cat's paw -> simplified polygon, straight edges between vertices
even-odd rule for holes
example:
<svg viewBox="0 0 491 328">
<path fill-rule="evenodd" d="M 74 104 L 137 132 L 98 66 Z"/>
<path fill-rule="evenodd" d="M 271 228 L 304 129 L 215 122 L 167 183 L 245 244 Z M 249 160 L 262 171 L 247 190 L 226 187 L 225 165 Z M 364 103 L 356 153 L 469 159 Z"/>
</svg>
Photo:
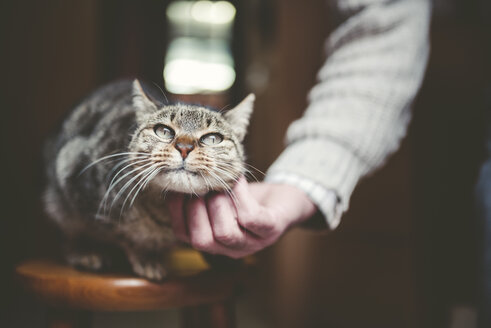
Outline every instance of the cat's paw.
<svg viewBox="0 0 491 328">
<path fill-rule="evenodd" d="M 67 262 L 72 266 L 80 269 L 92 271 L 98 271 L 102 270 L 104 261 L 102 255 L 94 253 L 90 253 L 86 254 L 71 254 L 67 255 Z"/>
<path fill-rule="evenodd" d="M 168 275 L 168 271 L 164 262 L 165 257 L 150 253 L 144 253 L 138 255 L 132 254 L 128 256 L 129 261 L 132 267 L 133 272 L 139 276 L 152 281 L 161 281 L 165 279 Z"/>
<path fill-rule="evenodd" d="M 163 264 L 154 262 L 148 262 L 144 263 L 132 263 L 132 267 L 134 272 L 138 275 L 146 279 L 154 281 L 161 281 L 166 278 L 168 273 Z"/>
</svg>

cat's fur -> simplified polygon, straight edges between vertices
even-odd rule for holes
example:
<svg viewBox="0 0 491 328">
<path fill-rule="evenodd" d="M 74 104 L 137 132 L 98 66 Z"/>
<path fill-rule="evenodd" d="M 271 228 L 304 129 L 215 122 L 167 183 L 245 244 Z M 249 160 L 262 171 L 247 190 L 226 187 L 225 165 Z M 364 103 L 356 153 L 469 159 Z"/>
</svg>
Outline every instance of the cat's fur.
<svg viewBox="0 0 491 328">
<path fill-rule="evenodd" d="M 245 172 L 242 141 L 245 136 L 255 97 L 251 95 L 236 107 L 224 113 L 199 106 L 179 104 L 164 105 L 142 89 L 142 85 L 136 80 L 117 82 L 98 89 L 75 108 L 64 122 L 58 134 L 48 142 L 45 152 L 48 182 L 43 198 L 48 215 L 61 228 L 66 240 L 66 258 L 70 264 L 92 270 L 101 269 L 108 259 L 104 257 L 104 245 L 116 246 L 124 251 L 134 272 L 139 275 L 154 280 L 163 279 L 167 273 L 163 259 L 166 253 L 175 243 L 163 195 L 168 191 L 202 195 L 211 190 L 226 190 L 232 187 L 237 178 Z M 219 134 L 205 140 L 208 134 Z"/>
</svg>

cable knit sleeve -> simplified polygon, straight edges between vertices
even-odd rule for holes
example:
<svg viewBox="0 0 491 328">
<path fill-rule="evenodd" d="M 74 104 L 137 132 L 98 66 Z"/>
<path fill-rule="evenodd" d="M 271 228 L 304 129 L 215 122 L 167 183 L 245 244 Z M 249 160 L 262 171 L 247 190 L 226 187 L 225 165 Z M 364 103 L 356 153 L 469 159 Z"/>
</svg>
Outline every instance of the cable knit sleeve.
<svg viewBox="0 0 491 328">
<path fill-rule="evenodd" d="M 330 227 L 335 228 L 339 223 L 342 213 L 348 209 L 350 196 L 359 180 L 382 165 L 390 154 L 396 151 L 405 134 L 411 114 L 410 106 L 421 84 L 429 52 L 428 32 L 430 17 L 430 1 L 420 0 L 347 0 L 334 1 L 333 6 L 343 21 L 329 37 L 326 42 L 327 60 L 318 73 L 318 81 L 309 94 L 309 105 L 302 118 L 292 123 L 287 132 L 287 147 L 269 169 L 266 180 L 276 182 L 282 181 L 284 176 L 296 176 L 309 181 L 316 186 L 335 193 L 337 201 L 331 211 L 324 210 L 318 199 L 313 199 L 323 213 Z M 308 190 L 304 190 L 309 196 L 313 193 Z"/>
</svg>

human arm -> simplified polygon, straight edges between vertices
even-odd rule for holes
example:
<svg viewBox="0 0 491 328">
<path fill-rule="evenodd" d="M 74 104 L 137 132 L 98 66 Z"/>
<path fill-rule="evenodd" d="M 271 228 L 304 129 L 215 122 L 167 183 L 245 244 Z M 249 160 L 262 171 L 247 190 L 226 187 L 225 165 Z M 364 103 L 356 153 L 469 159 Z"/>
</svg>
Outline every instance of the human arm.
<svg viewBox="0 0 491 328">
<path fill-rule="evenodd" d="M 341 22 L 326 42 L 327 60 L 318 73 L 318 82 L 310 92 L 309 105 L 303 116 L 289 127 L 287 134 L 287 147 L 267 172 L 266 181 L 291 184 L 292 177 L 308 181 L 314 186 L 335 193 L 337 202 L 332 208 L 310 188 L 304 188 L 298 183 L 294 184 L 308 194 L 324 215 L 328 226 L 333 229 L 339 224 L 342 213 L 347 210 L 352 192 L 360 179 L 382 166 L 390 154 L 397 150 L 411 117 L 410 106 L 421 84 L 428 56 L 428 33 L 430 17 L 430 0 L 403 0 L 395 1 L 373 0 L 343 0 L 331 2 L 332 8 L 336 9 Z"/>
</svg>

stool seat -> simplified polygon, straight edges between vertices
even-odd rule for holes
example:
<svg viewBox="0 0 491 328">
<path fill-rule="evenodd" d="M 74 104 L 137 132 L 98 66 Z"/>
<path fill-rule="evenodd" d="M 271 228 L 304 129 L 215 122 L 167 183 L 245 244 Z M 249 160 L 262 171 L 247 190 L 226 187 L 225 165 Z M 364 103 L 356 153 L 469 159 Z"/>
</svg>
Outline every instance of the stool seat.
<svg viewBox="0 0 491 328">
<path fill-rule="evenodd" d="M 113 273 L 96 273 L 79 271 L 65 264 L 49 259 L 40 259 L 28 260 L 18 265 L 15 271 L 16 279 L 26 292 L 51 308 L 96 311 L 134 311 L 157 310 L 172 308 L 195 308 L 214 304 L 229 303 L 235 294 L 245 273 L 243 265 L 227 268 L 227 270 L 210 268 L 197 252 L 193 250 L 180 250 L 173 253 L 171 257 L 171 267 L 172 277 L 160 283 L 151 282 L 147 280 L 133 276 Z"/>
</svg>

